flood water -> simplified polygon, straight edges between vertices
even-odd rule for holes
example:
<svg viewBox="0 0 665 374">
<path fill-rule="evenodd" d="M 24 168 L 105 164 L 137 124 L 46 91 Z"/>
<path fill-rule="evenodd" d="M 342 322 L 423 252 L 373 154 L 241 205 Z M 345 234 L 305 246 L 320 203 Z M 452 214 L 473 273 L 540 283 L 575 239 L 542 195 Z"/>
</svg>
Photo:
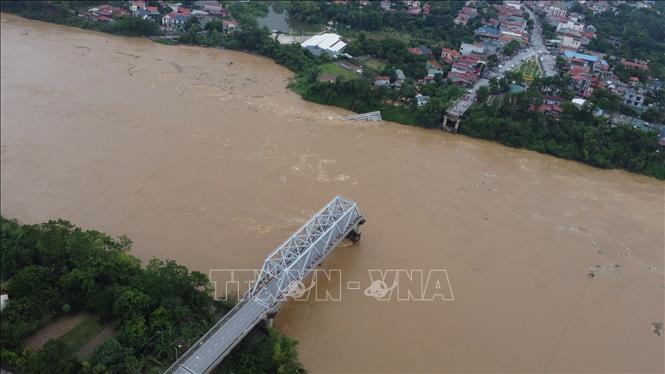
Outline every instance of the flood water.
<svg viewBox="0 0 665 374">
<path fill-rule="evenodd" d="M 286 10 L 284 4 L 277 2 L 271 2 L 268 7 L 268 13 L 266 16 L 257 19 L 259 25 L 266 28 L 270 31 L 278 31 L 284 33 L 297 35 L 304 32 L 317 32 L 321 29 L 315 25 L 310 25 L 299 22 L 290 21 Z"/>
<path fill-rule="evenodd" d="M 359 244 L 337 248 L 323 263 L 322 269 L 341 269 L 344 285 L 339 302 L 289 302 L 278 311 L 276 328 L 298 339 L 302 363 L 312 372 L 663 372 L 664 337 L 652 332 L 652 322 L 664 320 L 664 183 L 622 171 L 608 171 L 467 137 L 388 123 L 351 123 L 338 120 L 346 111 L 303 101 L 286 87 L 292 73 L 266 59 L 237 52 L 182 46 L 164 46 L 142 39 L 116 37 L 1 15 L 1 213 L 30 224 L 61 217 L 78 225 L 134 239 L 134 254 L 144 260 L 154 257 L 171 258 L 195 270 L 261 267 L 262 259 L 337 193 L 356 201 L 367 218 Z M 364 295 L 371 269 L 446 269 L 455 301 L 380 301 Z M 346 288 L 346 281 L 359 281 L 360 290 Z"/>
</svg>

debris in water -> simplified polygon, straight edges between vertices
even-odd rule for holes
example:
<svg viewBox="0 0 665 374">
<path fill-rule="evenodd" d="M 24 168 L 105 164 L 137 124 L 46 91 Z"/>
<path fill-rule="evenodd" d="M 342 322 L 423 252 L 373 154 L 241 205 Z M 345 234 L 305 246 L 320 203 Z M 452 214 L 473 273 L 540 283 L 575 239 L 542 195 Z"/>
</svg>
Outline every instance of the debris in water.
<svg viewBox="0 0 665 374">
<path fill-rule="evenodd" d="M 659 321 L 653 321 L 651 322 L 652 330 L 657 336 L 661 336 L 663 329 L 663 322 Z"/>
<path fill-rule="evenodd" d="M 597 264 L 590 268 L 587 274 L 587 277 L 590 278 L 594 278 L 597 274 L 597 273 L 601 268 L 601 266 Z"/>
</svg>

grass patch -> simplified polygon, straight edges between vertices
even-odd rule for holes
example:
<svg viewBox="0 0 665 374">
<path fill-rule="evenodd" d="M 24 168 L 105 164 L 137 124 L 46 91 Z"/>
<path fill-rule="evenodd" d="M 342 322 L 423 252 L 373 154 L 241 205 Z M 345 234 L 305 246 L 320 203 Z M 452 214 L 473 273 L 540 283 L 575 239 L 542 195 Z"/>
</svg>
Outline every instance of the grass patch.
<svg viewBox="0 0 665 374">
<path fill-rule="evenodd" d="M 386 61 L 368 56 L 360 56 L 362 57 L 358 57 L 358 61 L 362 64 L 364 68 L 375 72 L 379 72 L 383 71 L 386 66 Z"/>
<path fill-rule="evenodd" d="M 381 71 L 385 68 L 386 64 L 383 60 L 372 58 L 368 58 L 364 63 L 367 67 L 376 71 Z"/>
<path fill-rule="evenodd" d="M 345 79 L 351 79 L 355 78 L 355 74 L 352 72 L 343 68 L 333 62 L 329 63 L 323 64 L 319 66 L 319 75 L 325 74 L 329 74 L 335 76 L 341 76 Z"/>
<path fill-rule="evenodd" d="M 538 62 L 534 56 L 518 66 L 514 71 L 520 74 L 522 74 L 525 79 L 528 77 L 534 78 L 538 78 L 542 76 L 542 73 L 539 66 Z"/>
<path fill-rule="evenodd" d="M 406 108 L 402 106 L 396 106 L 384 104 L 380 109 L 383 120 L 399 123 L 407 125 L 418 125 L 418 123 L 414 112 L 410 108 Z"/>
<path fill-rule="evenodd" d="M 58 340 L 66 344 L 69 351 L 73 354 L 77 353 L 82 347 L 101 332 L 105 328 L 94 317 L 88 316 L 73 328 L 59 338 Z"/>
</svg>

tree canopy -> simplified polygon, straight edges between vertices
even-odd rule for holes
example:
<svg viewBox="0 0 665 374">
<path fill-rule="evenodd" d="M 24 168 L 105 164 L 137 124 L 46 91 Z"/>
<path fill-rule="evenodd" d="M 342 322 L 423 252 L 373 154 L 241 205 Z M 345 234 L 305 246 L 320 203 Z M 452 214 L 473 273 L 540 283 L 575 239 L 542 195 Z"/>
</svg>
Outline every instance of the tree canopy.
<svg viewBox="0 0 665 374">
<path fill-rule="evenodd" d="M 10 301 L 1 314 L 0 351 L 3 361 L 22 372 L 34 373 L 57 372 L 77 372 L 82 364 L 63 349 L 60 342 L 49 343 L 39 352 L 20 351 L 21 342 L 40 327 L 44 321 L 49 321 L 66 312 L 87 311 L 110 323 L 118 334 L 101 346 L 84 366 L 95 372 L 127 373 L 156 368 L 163 369 L 175 360 L 176 348 L 181 346 L 181 353 L 202 335 L 231 306 L 214 300 L 210 295 L 210 285 L 204 273 L 191 271 L 173 261 L 152 259 L 144 268 L 138 259 L 129 254 L 131 241 L 123 237 L 115 239 L 95 230 L 85 231 L 62 219 L 38 225 L 22 225 L 15 221 L 1 218 L 0 225 L 1 260 L 0 275 L 6 283 Z M 269 337 L 255 336 L 246 349 L 257 350 L 266 361 L 256 360 L 246 363 L 241 358 L 249 354 L 238 348 L 228 360 L 237 368 L 241 367 L 248 372 L 274 372 L 271 368 L 284 366 L 300 368 L 293 340 L 273 333 Z M 290 352 L 286 357 L 281 352 Z"/>
</svg>

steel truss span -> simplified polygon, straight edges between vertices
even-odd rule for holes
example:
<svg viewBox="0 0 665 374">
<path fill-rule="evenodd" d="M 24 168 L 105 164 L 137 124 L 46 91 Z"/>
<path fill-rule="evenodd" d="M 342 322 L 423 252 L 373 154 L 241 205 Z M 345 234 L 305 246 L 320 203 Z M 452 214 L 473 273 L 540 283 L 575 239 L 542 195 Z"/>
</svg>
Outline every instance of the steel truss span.
<svg viewBox="0 0 665 374">
<path fill-rule="evenodd" d="M 346 237 L 355 242 L 360 239 L 360 227 L 365 221 L 355 202 L 338 195 L 267 257 L 256 280 L 242 299 L 165 372 L 182 374 L 205 373 L 212 371 L 251 330 L 257 324 L 264 318 L 273 315 L 290 290 L 300 282 Z"/>
</svg>

